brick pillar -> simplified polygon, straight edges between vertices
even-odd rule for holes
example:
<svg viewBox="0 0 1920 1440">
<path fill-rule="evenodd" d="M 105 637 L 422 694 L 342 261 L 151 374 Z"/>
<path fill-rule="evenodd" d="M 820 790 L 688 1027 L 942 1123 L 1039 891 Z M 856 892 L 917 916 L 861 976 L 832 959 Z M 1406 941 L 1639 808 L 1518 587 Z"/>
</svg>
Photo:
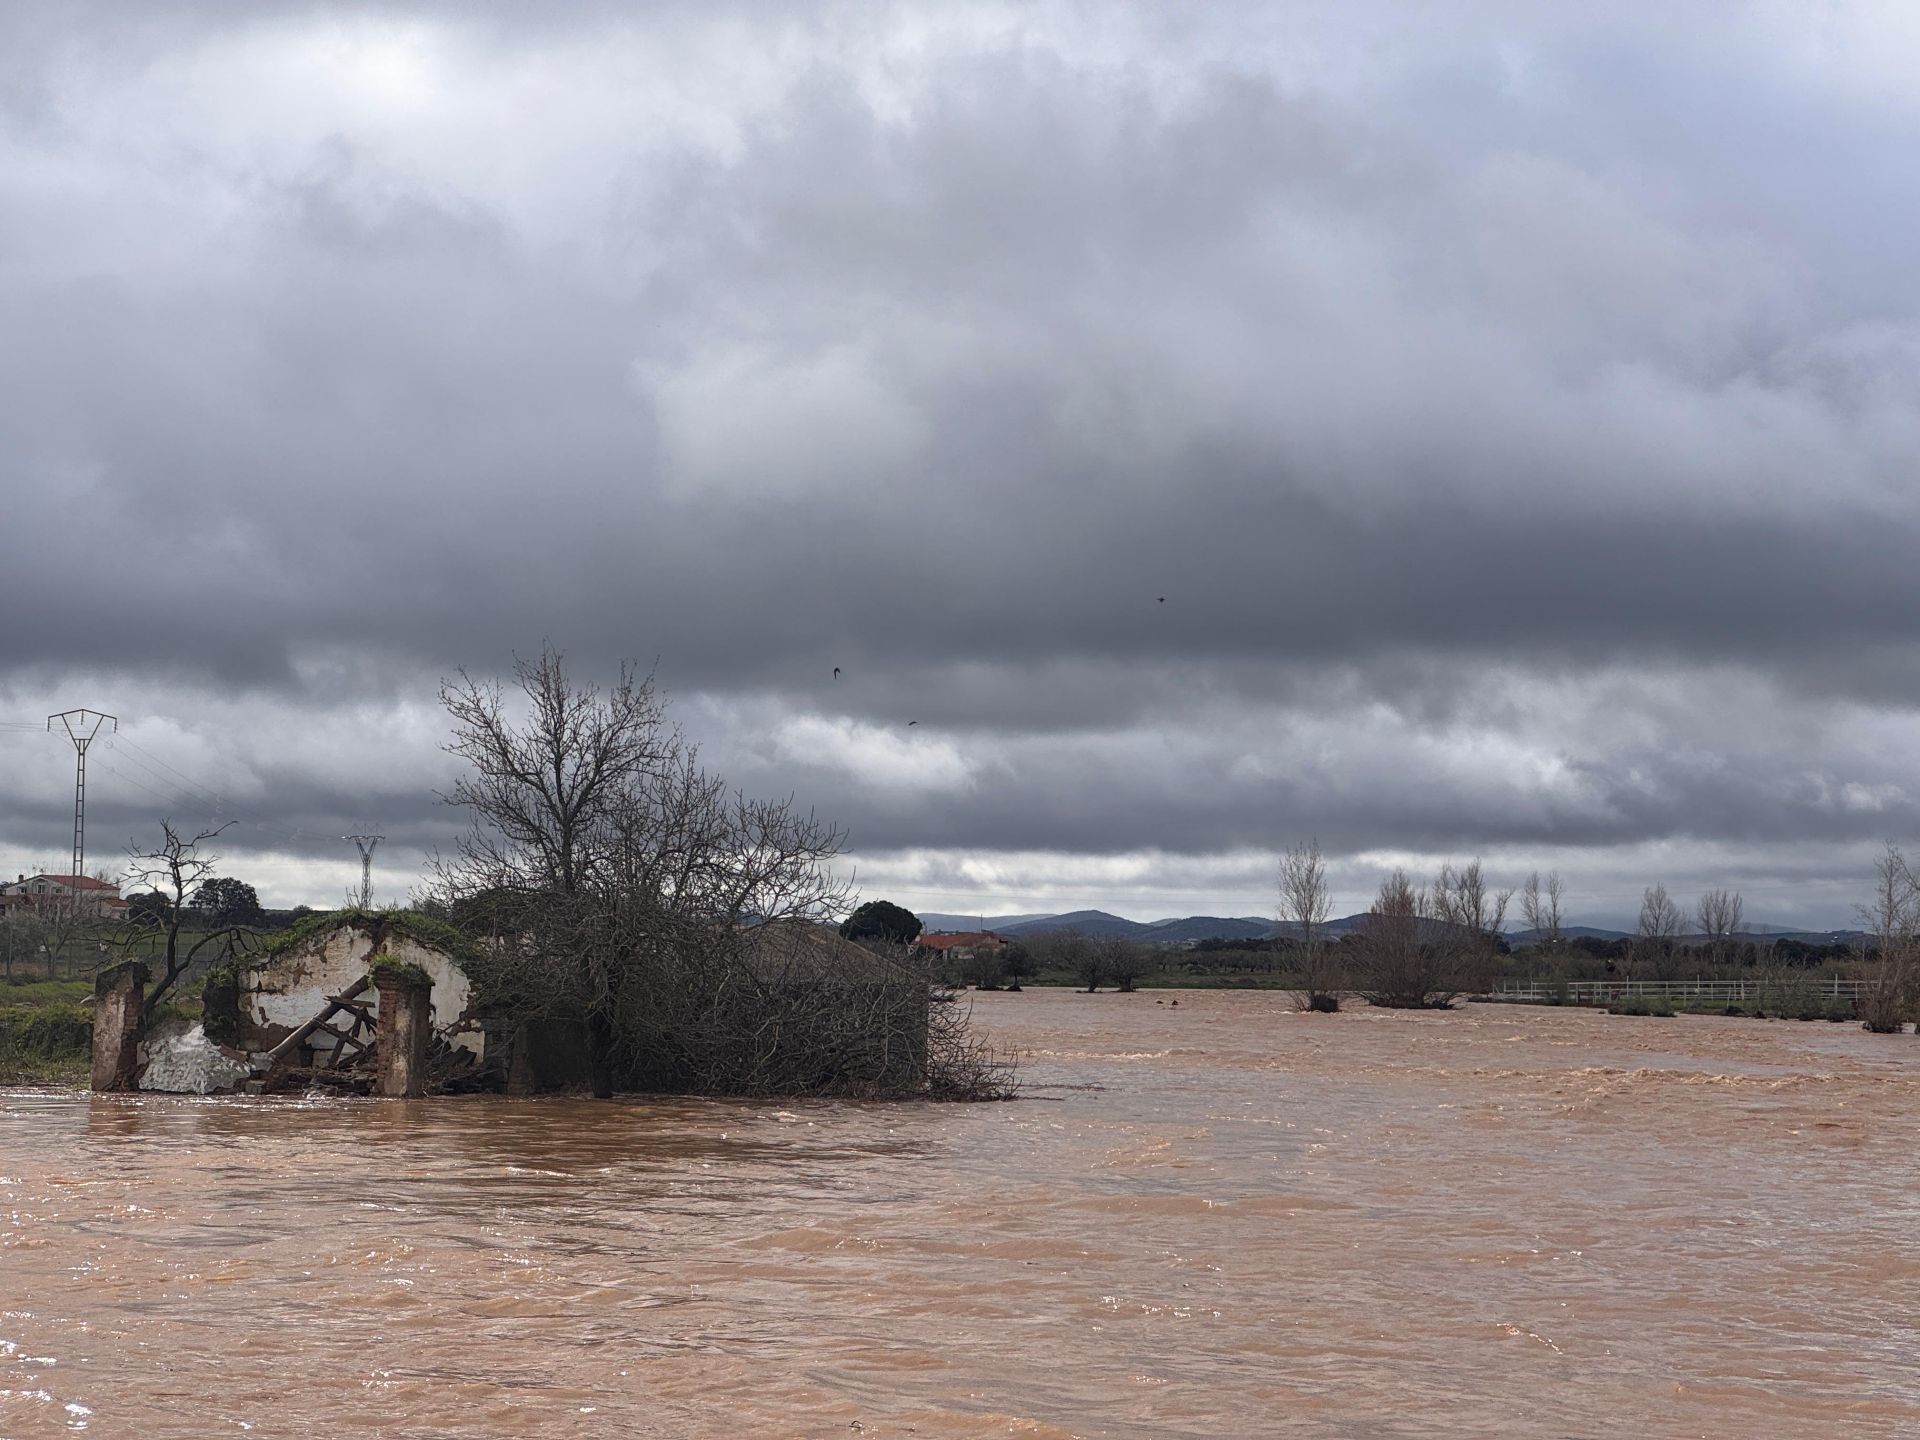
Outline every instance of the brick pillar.
<svg viewBox="0 0 1920 1440">
<path fill-rule="evenodd" d="M 137 961 L 129 961 L 100 973 L 96 979 L 91 1052 L 91 1088 L 98 1093 L 135 1091 L 144 1016 L 144 993 L 150 975 L 146 966 Z"/>
<path fill-rule="evenodd" d="M 425 1094 L 427 1043 L 429 1037 L 431 981 L 424 973 L 411 969 L 377 968 L 373 976 L 379 999 L 376 1035 L 377 1076 L 375 1094 L 391 1097 L 418 1097 Z"/>
</svg>

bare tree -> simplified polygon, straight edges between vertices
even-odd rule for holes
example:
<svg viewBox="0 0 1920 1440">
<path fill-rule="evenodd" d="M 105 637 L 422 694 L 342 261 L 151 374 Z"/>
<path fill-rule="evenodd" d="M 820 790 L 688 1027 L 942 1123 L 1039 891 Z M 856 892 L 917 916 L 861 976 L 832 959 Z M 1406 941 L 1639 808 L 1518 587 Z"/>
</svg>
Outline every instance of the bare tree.
<svg viewBox="0 0 1920 1440">
<path fill-rule="evenodd" d="M 906 1023 L 909 1014 L 873 1010 L 874 995 L 924 1016 L 931 977 L 924 963 L 905 956 L 863 968 L 860 987 L 803 941 L 775 946 L 771 936 L 805 933 L 847 909 L 848 886 L 827 867 L 842 846 L 843 832 L 787 800 L 745 798 L 700 768 L 693 749 L 678 743 L 667 765 L 629 786 L 609 828 L 606 855 L 592 877 L 587 894 L 612 959 L 600 981 L 609 989 L 618 1055 L 676 1087 L 752 1092 L 833 1087 L 832 1055 L 852 1055 L 862 1012 L 874 1023 Z"/>
<path fill-rule="evenodd" d="M 483 912 L 496 932 L 475 984 L 499 1009 L 585 1022 L 592 1089 L 605 1097 L 621 1077 L 645 1087 L 731 1093 L 962 1094 L 984 1070 L 950 1009 L 929 1017 L 930 976 L 922 959 L 846 942 L 829 922 L 848 908 L 848 887 L 829 868 L 845 836 L 794 801 L 747 798 L 701 767 L 695 749 L 669 727 L 651 685 L 628 670 L 606 695 L 568 680 L 557 652 L 516 668 L 527 718 L 511 719 L 501 693 L 463 677 L 444 689 L 456 736 L 450 748 L 476 770 L 447 798 L 470 809 L 475 827 L 438 875 L 453 914 Z"/>
<path fill-rule="evenodd" d="M 142 850 L 136 841 L 129 844 L 128 884 L 140 885 L 165 897 L 163 913 L 148 912 L 128 923 L 118 938 L 118 947 L 123 954 L 142 951 L 152 942 L 163 969 L 145 996 L 143 1018 L 149 1021 L 178 980 L 190 971 L 204 952 L 229 955 L 250 931 L 248 927 L 228 925 L 209 930 L 183 949 L 181 943 L 182 923 L 192 915 L 186 902 L 219 863 L 219 856 L 201 853 L 201 846 L 219 836 L 228 826 L 221 825 L 186 838 L 165 819 L 161 821 L 162 841 L 154 849 Z"/>
<path fill-rule="evenodd" d="M 1478 860 L 1462 866 L 1444 865 L 1430 890 L 1414 886 L 1403 870 L 1395 870 L 1382 884 L 1364 925 L 1347 944 L 1353 949 L 1361 992 L 1371 1004 L 1396 1008 L 1448 1008 L 1460 995 L 1480 991 L 1489 981 L 1494 958 L 1503 945 L 1502 932 L 1512 892 L 1491 890 Z"/>
<path fill-rule="evenodd" d="M 615 1004 L 625 958 L 583 892 L 618 825 L 617 817 L 636 787 L 662 770 L 672 744 L 650 679 L 626 665 L 607 694 L 567 678 L 562 652 L 546 646 L 536 662 L 515 658 L 515 680 L 527 717 L 516 726 L 501 687 L 460 673 L 440 690 L 455 736 L 446 748 L 472 766 L 445 799 L 472 812 L 474 824 L 441 876 L 456 896 L 500 892 L 523 898 L 522 919 L 531 923 L 527 938 L 545 965 L 562 976 L 584 1009 L 594 1094 L 612 1095 Z"/>
<path fill-rule="evenodd" d="M 1101 984 L 1107 982 L 1104 952 L 1090 938 L 1075 932 L 1057 932 L 1047 937 L 1056 960 L 1072 974 L 1086 982 L 1086 993 L 1095 993 Z"/>
<path fill-rule="evenodd" d="M 1426 938 L 1432 911 L 1426 891 L 1414 886 L 1405 871 L 1396 869 L 1383 881 L 1365 921 L 1351 941 L 1356 953 L 1356 977 L 1362 993 L 1371 1005 L 1395 1008 L 1423 1008 L 1431 1004 L 1437 991 L 1434 948 Z"/>
<path fill-rule="evenodd" d="M 1327 884 L 1325 866 L 1317 839 L 1289 849 L 1281 860 L 1279 875 L 1279 919 L 1297 940 L 1296 957 L 1302 987 L 1295 995 L 1295 1006 L 1304 1011 L 1330 1013 L 1338 1010 L 1345 979 L 1324 928 L 1331 915 L 1331 898 Z"/>
<path fill-rule="evenodd" d="M 1744 902 L 1741 894 L 1723 889 L 1708 890 L 1701 896 L 1696 909 L 1696 917 L 1700 932 L 1707 940 L 1711 964 L 1722 967 L 1728 963 L 1734 936 L 1743 929 Z"/>
<path fill-rule="evenodd" d="M 1102 955 L 1086 936 L 1073 931 L 1042 931 L 1025 938 L 1023 942 L 1039 970 L 1062 972 L 1085 983 L 1090 994 L 1106 979 Z"/>
<path fill-rule="evenodd" d="M 1662 884 L 1656 884 L 1645 889 L 1638 918 L 1634 949 L 1636 968 L 1651 967 L 1658 973 L 1672 966 L 1677 939 L 1685 922 L 1681 912 Z"/>
<path fill-rule="evenodd" d="M 1859 908 L 1860 919 L 1869 939 L 1862 945 L 1866 982 L 1858 998 L 1858 1011 L 1865 1028 L 1876 1033 L 1897 1033 L 1914 1009 L 1916 983 L 1920 981 L 1920 885 L 1900 850 L 1889 841 L 1875 865 L 1873 897 L 1869 903 Z"/>
<path fill-rule="evenodd" d="M 1123 936 L 1116 935 L 1099 938 L 1092 943 L 1099 954 L 1099 966 L 1101 974 L 1115 985 L 1118 992 L 1129 993 L 1134 990 L 1136 981 L 1148 973 L 1151 963 L 1149 955 L 1145 947 Z"/>
<path fill-rule="evenodd" d="M 0 959 L 4 964 L 4 980 L 10 984 L 16 977 L 16 964 L 23 959 L 31 959 L 49 953 L 50 931 L 46 921 L 31 909 L 23 908 L 0 914 Z"/>
<path fill-rule="evenodd" d="M 1536 943 L 1544 953 L 1557 954 L 1563 939 L 1562 884 L 1559 872 L 1550 872 L 1543 883 L 1538 870 L 1530 873 L 1521 891 L 1522 917 L 1529 930 L 1534 932 Z"/>
<path fill-rule="evenodd" d="M 9 910 L 11 918 L 29 922 L 13 940 L 24 950 L 23 937 L 27 930 L 37 935 L 37 953 L 43 958 L 45 979 L 56 979 L 62 960 L 66 961 L 70 973 L 77 973 L 105 950 L 112 924 L 97 893 L 83 889 L 77 884 L 67 884 L 49 863 L 34 866 L 33 883 Z"/>
<path fill-rule="evenodd" d="M 1458 993 L 1484 991 L 1490 983 L 1496 956 L 1503 946 L 1502 934 L 1512 891 L 1494 891 L 1487 883 L 1479 859 L 1457 868 L 1450 864 L 1443 865 L 1431 891 L 1432 913 L 1443 927 L 1434 942 L 1450 953 L 1447 982 L 1453 989 L 1446 997 L 1448 1004 Z"/>
</svg>

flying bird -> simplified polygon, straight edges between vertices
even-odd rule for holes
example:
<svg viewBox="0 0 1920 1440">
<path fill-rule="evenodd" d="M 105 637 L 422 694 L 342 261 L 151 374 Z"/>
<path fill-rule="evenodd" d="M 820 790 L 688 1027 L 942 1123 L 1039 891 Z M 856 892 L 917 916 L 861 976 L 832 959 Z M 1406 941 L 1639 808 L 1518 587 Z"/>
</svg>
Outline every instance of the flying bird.
<svg viewBox="0 0 1920 1440">
<path fill-rule="evenodd" d="M 908 722 L 909 727 L 917 726 L 918 722 L 917 720 L 912 720 Z"/>
<path fill-rule="evenodd" d="M 1163 604 L 1167 601 L 1165 596 L 1158 596 L 1158 603 Z"/>
<path fill-rule="evenodd" d="M 836 680 L 840 677 L 841 671 L 841 667 L 835 666 L 833 669 L 833 675 Z"/>
</svg>

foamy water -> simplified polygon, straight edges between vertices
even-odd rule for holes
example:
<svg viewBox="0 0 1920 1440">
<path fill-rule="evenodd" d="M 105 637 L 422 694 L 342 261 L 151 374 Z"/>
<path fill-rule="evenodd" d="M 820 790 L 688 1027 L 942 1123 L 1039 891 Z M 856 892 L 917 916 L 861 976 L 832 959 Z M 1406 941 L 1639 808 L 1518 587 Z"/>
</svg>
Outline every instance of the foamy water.
<svg viewBox="0 0 1920 1440">
<path fill-rule="evenodd" d="M 1027 1101 L 969 1107 L 462 1099 L 416 1102 L 159 1099 L 0 1091 L 0 1435 L 1079 1436 L 1904 1436 L 1920 1434 L 1919 1040 L 1820 1025 L 1476 1007 L 1450 1014 L 1293 1015 L 1276 995 L 979 996 L 975 1018 L 997 1039 L 1026 1052 Z"/>
</svg>

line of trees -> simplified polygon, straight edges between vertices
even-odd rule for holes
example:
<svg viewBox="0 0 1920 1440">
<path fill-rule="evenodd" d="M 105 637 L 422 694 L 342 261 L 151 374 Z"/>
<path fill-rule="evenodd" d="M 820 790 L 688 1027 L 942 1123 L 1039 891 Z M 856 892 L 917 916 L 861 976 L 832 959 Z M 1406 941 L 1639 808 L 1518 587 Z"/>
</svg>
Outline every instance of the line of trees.
<svg viewBox="0 0 1920 1440">
<path fill-rule="evenodd" d="M 1296 1004 L 1305 1011 L 1334 1011 L 1348 994 L 1395 1008 L 1445 1008 L 1460 996 L 1486 988 L 1507 945 L 1502 932 L 1515 893 L 1491 887 L 1479 862 L 1443 865 L 1431 885 L 1419 886 L 1401 869 L 1386 876 L 1359 927 L 1337 940 L 1325 934 L 1330 908 L 1324 860 L 1316 841 L 1287 850 L 1278 866 L 1278 918 L 1288 937 L 1282 943 L 1297 979 Z M 1889 843 L 1875 865 L 1873 898 L 1859 909 L 1861 935 L 1853 944 L 1817 944 L 1786 938 L 1758 943 L 1745 935 L 1745 899 L 1736 889 L 1710 888 L 1688 914 L 1661 883 L 1645 888 L 1632 936 L 1618 939 L 1567 936 L 1561 876 L 1532 872 L 1518 890 L 1518 908 L 1538 961 L 1561 969 L 1577 956 L 1620 966 L 1629 978 L 1678 978 L 1684 969 L 1754 967 L 1775 973 L 1832 960 L 1852 961 L 1865 981 L 1857 1009 L 1867 1029 L 1888 1033 L 1920 1019 L 1920 880 L 1898 846 Z"/>
</svg>

